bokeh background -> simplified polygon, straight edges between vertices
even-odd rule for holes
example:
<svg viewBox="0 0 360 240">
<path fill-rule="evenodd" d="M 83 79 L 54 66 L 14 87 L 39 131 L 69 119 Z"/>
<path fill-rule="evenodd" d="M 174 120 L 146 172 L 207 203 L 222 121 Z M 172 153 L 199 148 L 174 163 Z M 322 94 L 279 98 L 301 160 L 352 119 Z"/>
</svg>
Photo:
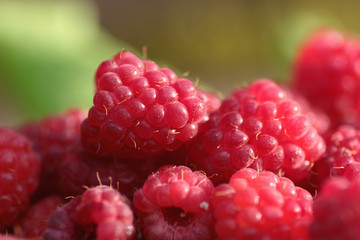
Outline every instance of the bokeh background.
<svg viewBox="0 0 360 240">
<path fill-rule="evenodd" d="M 184 0 L 180 1 L 166 0 L 143 1 L 139 0 L 36 0 L 0 0 L 0 125 L 16 127 L 27 121 L 33 121 L 50 114 L 55 114 L 71 107 L 89 107 L 92 102 L 94 74 L 100 62 L 111 57 L 123 49 L 134 51 L 142 57 L 142 47 L 146 46 L 148 58 L 175 69 L 178 75 L 187 74 L 191 80 L 199 79 L 201 84 L 224 96 L 228 95 L 231 90 L 257 78 L 266 77 L 285 83 L 291 79 L 291 68 L 298 46 L 310 32 L 323 27 L 334 27 L 345 31 L 360 32 L 359 15 L 360 1 L 348 0 L 263 1 L 239 0 Z"/>
</svg>

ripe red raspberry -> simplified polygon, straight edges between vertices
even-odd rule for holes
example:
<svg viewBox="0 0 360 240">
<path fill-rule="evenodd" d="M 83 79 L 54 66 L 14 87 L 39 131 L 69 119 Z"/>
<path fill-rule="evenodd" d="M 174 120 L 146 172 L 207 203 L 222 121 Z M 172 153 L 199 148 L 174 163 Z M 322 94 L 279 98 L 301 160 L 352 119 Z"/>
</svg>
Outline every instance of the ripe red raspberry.
<svg viewBox="0 0 360 240">
<path fill-rule="evenodd" d="M 60 194 L 65 197 L 78 195 L 85 191 L 85 187 L 92 187 L 100 184 L 110 186 L 112 186 L 131 199 L 135 191 L 143 185 L 148 175 L 156 169 L 155 160 L 149 158 L 141 161 L 130 159 L 118 159 L 114 157 L 99 157 L 86 152 L 80 143 L 75 145 L 72 150 L 67 152 L 63 157 L 59 166 L 59 170 L 58 185 Z"/>
<path fill-rule="evenodd" d="M 359 209 L 360 197 L 360 181 L 349 182 L 346 178 L 336 178 L 336 177 L 327 180 L 324 184 L 319 196 L 315 199 L 313 208 L 314 212 L 314 219 L 309 228 L 309 234 L 312 240 L 356 240 L 360 239 L 360 213 Z"/>
<path fill-rule="evenodd" d="M 220 108 L 221 102 L 219 98 L 216 94 L 202 90 L 198 90 L 197 92 L 197 96 L 202 99 L 205 103 L 207 108 L 210 112 L 213 112 L 219 109 Z"/>
<path fill-rule="evenodd" d="M 64 201 L 58 196 L 52 195 L 54 196 L 49 196 L 37 202 L 30 207 L 21 218 L 16 221 L 13 228 L 16 235 L 20 237 L 33 238 L 39 238 L 42 234 L 45 229 L 46 229 L 48 220 L 55 210 L 62 205 Z"/>
<path fill-rule="evenodd" d="M 89 110 L 88 117 L 82 124 L 82 137 L 83 143 L 87 150 L 100 156 L 113 155 L 120 157 L 141 157 L 147 154 L 156 155 L 166 150 L 171 151 L 176 149 L 194 137 L 198 133 L 199 124 L 207 118 L 209 104 L 203 98 L 204 94 L 200 93 L 189 79 L 178 78 L 170 68 L 159 68 L 153 61 L 141 60 L 132 53 L 124 51 L 118 54 L 111 60 L 101 63 L 96 74 L 96 82 L 97 90 L 93 100 L 94 106 Z"/>
<path fill-rule="evenodd" d="M 360 57 L 360 42 L 348 36 L 345 36 L 334 30 L 325 30 L 317 33 L 307 40 L 300 49 L 297 59 L 295 60 L 294 75 L 294 88 L 306 97 L 313 105 L 318 107 L 325 111 L 329 116 L 332 122 L 333 128 L 345 123 L 359 126 L 360 106 L 360 73 L 359 63 Z"/>
<path fill-rule="evenodd" d="M 50 217 L 48 224 L 48 228 L 44 231 L 42 237 L 46 240 L 61 240 L 66 239 L 77 240 L 86 239 L 109 240 L 123 240 L 132 239 L 134 234 L 133 214 L 126 202 L 125 199 L 118 191 L 106 186 L 98 186 L 87 190 L 80 196 L 73 199 L 68 203 L 57 209 L 54 214 Z"/>
<path fill-rule="evenodd" d="M 39 154 L 41 163 L 40 176 L 40 181 L 37 193 L 38 197 L 40 197 L 49 194 L 56 194 L 57 192 L 58 170 L 59 164 L 62 160 L 62 155 L 70 149 L 74 143 L 80 139 L 80 127 L 82 122 L 86 117 L 86 113 L 79 109 L 73 109 L 57 116 L 51 116 L 37 123 L 29 124 L 23 127 L 22 131 L 32 142 L 35 151 Z"/>
<path fill-rule="evenodd" d="M 29 140 L 24 136 L 13 131 L 13 130 L 5 128 L 0 128 L 0 229 L 4 229 L 6 226 L 10 226 L 16 219 L 21 211 L 27 206 L 31 195 L 35 190 L 38 184 L 38 175 L 40 162 L 38 157 L 32 149 Z"/>
<path fill-rule="evenodd" d="M 281 239 L 285 240 L 308 239 L 307 232 L 307 228 L 310 223 L 312 216 L 312 196 L 306 190 L 296 187 L 290 179 L 284 177 L 280 177 L 269 171 L 258 172 L 254 169 L 244 168 L 235 173 L 231 178 L 229 183 L 218 185 L 215 189 L 211 199 L 211 204 L 214 209 L 214 215 L 216 219 L 215 230 L 219 240 L 224 239 L 239 239 L 243 240 L 258 239 L 276 240 Z"/>
<path fill-rule="evenodd" d="M 319 134 L 323 136 L 329 133 L 331 123 L 330 119 L 325 112 L 324 112 L 320 109 L 311 105 L 309 101 L 306 101 L 308 100 L 298 93 L 288 90 L 287 94 L 297 102 L 298 102 L 301 108 L 301 111 L 308 116 L 311 123 L 313 127 L 317 130 Z"/>
<path fill-rule="evenodd" d="M 209 239 L 213 239 L 213 222 L 212 213 L 209 208 L 209 198 L 213 190 L 213 185 L 209 179 L 202 173 L 197 171 L 193 172 L 188 168 L 184 166 L 167 165 L 150 175 L 142 188 L 137 191 L 134 196 L 134 204 L 137 209 L 143 234 L 147 240 L 176 239 L 184 239 L 191 240 L 200 239 L 204 240 Z"/>
<path fill-rule="evenodd" d="M 326 152 L 320 160 L 315 164 L 314 169 L 314 174 L 318 174 L 320 178 L 320 182 L 332 176 L 343 176 L 351 180 L 355 179 L 360 176 L 360 131 L 350 126 L 341 126 L 331 134 L 327 141 L 327 148 Z"/>
<path fill-rule="evenodd" d="M 221 105 L 221 101 L 218 96 L 212 93 L 203 91 L 202 90 L 198 90 L 197 95 L 200 98 L 204 101 L 206 106 L 208 110 L 208 115 L 207 113 L 199 123 L 198 134 L 200 134 L 204 132 L 210 128 L 211 127 L 210 118 L 210 113 L 217 111 L 220 107 Z"/>
<path fill-rule="evenodd" d="M 313 164 L 325 151 L 325 146 L 322 138 L 311 124 L 307 115 L 302 113 L 299 104 L 287 95 L 287 93 L 270 80 L 262 79 L 251 84 L 248 89 L 235 90 L 229 98 L 224 100 L 218 113 L 214 113 L 210 121 L 213 127 L 207 131 L 192 144 L 191 154 L 191 161 L 200 169 L 204 170 L 208 176 L 217 175 L 212 179 L 215 183 L 230 179 L 231 175 L 239 169 L 249 167 L 259 170 L 265 169 L 284 174 L 294 180 L 302 179 L 308 174 Z"/>
</svg>

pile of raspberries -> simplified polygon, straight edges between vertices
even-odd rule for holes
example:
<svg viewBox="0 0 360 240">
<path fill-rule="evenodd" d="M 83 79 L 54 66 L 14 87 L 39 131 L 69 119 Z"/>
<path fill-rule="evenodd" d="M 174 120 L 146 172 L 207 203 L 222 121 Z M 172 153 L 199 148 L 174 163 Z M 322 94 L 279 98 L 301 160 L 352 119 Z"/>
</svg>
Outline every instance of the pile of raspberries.
<svg viewBox="0 0 360 240">
<path fill-rule="evenodd" d="M 293 63 L 292 76 L 288 85 L 280 85 L 269 79 L 257 79 L 244 88 L 235 89 L 226 99 L 219 99 L 217 95 L 200 89 L 190 80 L 176 75 L 170 68 L 158 66 L 155 62 L 140 58 L 131 52 L 122 51 L 109 60 L 102 62 L 97 69 L 94 82 L 96 87 L 92 107 L 88 110 L 73 108 L 63 113 L 12 129 L 0 127 L 0 240 L 33 239 L 56 240 L 183 240 L 360 240 L 360 41 L 337 31 L 326 29 L 317 32 L 304 42 Z"/>
</svg>

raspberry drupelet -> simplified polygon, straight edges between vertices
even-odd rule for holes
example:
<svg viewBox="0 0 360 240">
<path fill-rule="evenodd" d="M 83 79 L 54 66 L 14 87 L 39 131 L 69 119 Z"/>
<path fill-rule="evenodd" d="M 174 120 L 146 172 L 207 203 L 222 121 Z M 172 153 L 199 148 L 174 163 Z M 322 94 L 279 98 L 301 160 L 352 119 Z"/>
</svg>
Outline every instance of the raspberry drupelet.
<svg viewBox="0 0 360 240">
<path fill-rule="evenodd" d="M 94 106 L 89 110 L 88 117 L 82 124 L 82 141 L 87 150 L 101 156 L 113 155 L 125 158 L 129 156 L 139 158 L 147 154 L 156 155 L 164 151 L 172 151 L 179 148 L 182 144 L 186 143 L 196 135 L 200 124 L 204 123 L 208 117 L 208 113 L 214 105 L 211 97 L 203 99 L 207 95 L 199 91 L 191 81 L 185 78 L 178 78 L 171 69 L 158 67 L 156 63 L 148 60 L 142 60 L 130 52 L 122 51 L 112 59 L 101 63 L 96 72 L 96 92 L 93 100 Z"/>
<path fill-rule="evenodd" d="M 133 239 L 135 228 L 133 224 L 134 219 L 133 214 L 125 199 L 118 191 L 107 186 L 98 186 L 87 190 L 80 196 L 76 197 L 66 204 L 56 210 L 49 220 L 47 229 L 43 233 L 42 237 L 46 240 L 61 240 L 65 239 L 72 240 L 88 240 L 92 239 L 103 240 L 124 240 Z"/>
<path fill-rule="evenodd" d="M 212 180 L 216 183 L 223 182 L 229 179 L 233 173 L 242 168 L 249 167 L 259 170 L 268 170 L 285 175 L 293 180 L 299 180 L 307 176 L 314 162 L 318 160 L 325 151 L 325 142 L 312 125 L 307 115 L 302 113 L 299 104 L 287 95 L 285 91 L 269 79 L 262 79 L 253 83 L 246 89 L 235 90 L 230 97 L 224 100 L 218 112 L 213 113 L 210 120 L 212 127 L 197 138 L 192 145 L 190 154 L 192 163 L 206 172 L 208 176 L 216 175 Z"/>
<path fill-rule="evenodd" d="M 325 180 L 331 176 L 343 176 L 350 180 L 360 177 L 360 131 L 351 126 L 347 126 L 343 125 L 345 126 L 341 126 L 336 130 L 328 137 L 327 144 L 327 148 L 326 152 L 323 156 L 314 166 L 314 174 L 318 174 L 320 178 L 320 182 Z"/>
<path fill-rule="evenodd" d="M 93 187 L 100 184 L 110 186 L 112 185 L 125 195 L 131 200 L 135 190 L 141 187 L 150 173 L 157 169 L 155 163 L 156 163 L 155 159 L 150 158 L 141 160 L 142 161 L 131 159 L 119 159 L 115 157 L 100 157 L 87 152 L 85 150 L 80 143 L 74 145 L 72 150 L 64 154 L 58 170 L 59 175 L 58 180 L 59 193 L 64 197 L 80 195 L 85 190 L 84 186 L 89 187 Z"/>
<path fill-rule="evenodd" d="M 284 177 L 280 177 L 269 171 L 258 172 L 250 168 L 244 168 L 235 173 L 231 178 L 229 183 L 218 185 L 214 190 L 211 200 L 216 220 L 215 229 L 219 240 L 225 239 L 258 240 L 262 239 L 273 240 L 304 240 L 308 239 L 307 229 L 312 217 L 312 196 L 305 190 L 295 186 L 293 182 L 289 179 Z"/>
<path fill-rule="evenodd" d="M 38 198 L 48 195 L 57 193 L 58 169 L 63 156 L 70 148 L 71 150 L 73 143 L 80 140 L 80 127 L 82 122 L 86 117 L 86 112 L 79 109 L 72 109 L 58 115 L 48 117 L 38 122 L 25 125 L 21 128 L 21 132 L 27 136 L 31 140 L 34 149 L 39 155 L 41 163 L 40 174 L 40 180 L 38 189 L 36 194 Z"/>
<path fill-rule="evenodd" d="M 192 172 L 189 168 L 182 166 L 167 165 L 161 168 L 156 172 L 150 175 L 142 188 L 137 191 L 134 196 L 134 204 L 140 220 L 140 224 L 144 236 L 146 240 L 184 239 L 191 240 L 200 239 L 205 240 L 210 239 L 214 239 L 213 230 L 213 219 L 212 212 L 209 205 L 209 199 L 213 189 L 213 184 L 204 174 L 198 171 Z"/>
<path fill-rule="evenodd" d="M 298 103 L 301 108 L 302 113 L 306 114 L 309 118 L 310 121 L 312 125 L 318 132 L 321 136 L 326 136 L 331 130 L 331 122 L 329 116 L 323 111 L 317 107 L 310 104 L 310 102 L 304 97 L 298 93 L 292 90 L 286 90 L 287 94 L 295 101 Z"/>
<path fill-rule="evenodd" d="M 26 208 L 30 199 L 31 195 L 35 190 L 38 184 L 38 175 L 40 164 L 39 158 L 38 157 L 31 147 L 30 141 L 24 136 L 8 128 L 0 128 L 0 229 L 3 229 L 7 226 L 9 226 L 14 223 L 20 212 Z"/>
<path fill-rule="evenodd" d="M 345 178 L 335 177 L 326 180 L 318 196 L 314 201 L 313 209 L 314 213 L 314 219 L 309 228 L 309 234 L 312 240 L 356 240 L 360 239 L 360 212 L 359 208 L 360 204 L 360 182 L 359 180 L 351 182 Z"/>
<path fill-rule="evenodd" d="M 315 106 L 326 112 L 329 116 L 332 123 L 332 128 L 335 128 L 342 124 L 351 124 L 359 127 L 360 107 L 360 70 L 359 66 L 360 54 L 360 41 L 350 36 L 347 36 L 335 30 L 322 30 L 312 35 L 303 45 L 300 49 L 294 64 L 293 79 L 293 86 L 294 90 L 302 94 Z"/>
<path fill-rule="evenodd" d="M 80 109 L 71 109 L 67 111 L 58 115 L 50 116 L 36 123 L 26 124 L 21 128 L 21 132 L 27 136 L 32 142 L 34 149 L 42 155 L 46 155 L 50 153 L 61 151 L 61 149 L 74 142 L 74 140 L 79 139 L 80 133 L 80 128 L 82 121 L 87 117 L 86 112 Z"/>
<path fill-rule="evenodd" d="M 21 216 L 21 218 L 17 220 L 13 227 L 15 235 L 20 237 L 33 238 L 40 238 L 44 230 L 46 229 L 49 217 L 53 214 L 57 208 L 61 206 L 65 202 L 59 196 L 53 195 L 52 196 L 48 196 L 35 203 L 26 210 L 25 214 Z"/>
</svg>

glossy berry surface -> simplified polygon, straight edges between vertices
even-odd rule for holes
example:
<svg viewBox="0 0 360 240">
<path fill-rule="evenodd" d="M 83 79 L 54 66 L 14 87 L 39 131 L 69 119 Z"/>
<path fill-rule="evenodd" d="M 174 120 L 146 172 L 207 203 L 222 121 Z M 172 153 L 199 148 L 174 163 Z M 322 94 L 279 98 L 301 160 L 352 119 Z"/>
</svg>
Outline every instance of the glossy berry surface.
<svg viewBox="0 0 360 240">
<path fill-rule="evenodd" d="M 213 185 L 209 179 L 202 173 L 197 171 L 193 172 L 188 168 L 184 166 L 179 166 L 167 165 L 150 175 L 142 188 L 137 191 L 134 196 L 134 204 L 140 220 L 140 224 L 144 236 L 146 240 L 177 239 L 187 239 L 191 240 L 200 239 L 214 239 L 213 230 L 213 219 L 209 204 L 209 199 L 213 189 Z"/>
<path fill-rule="evenodd" d="M 90 188 L 81 195 L 73 199 L 68 203 L 57 209 L 50 218 L 48 223 L 48 227 L 44 232 L 42 236 L 45 240 L 66 239 L 76 240 L 85 239 L 112 240 L 123 240 L 132 239 L 134 234 L 133 214 L 124 197 L 116 190 L 106 186 L 97 186 L 99 187 Z"/>
<path fill-rule="evenodd" d="M 80 139 L 80 127 L 82 122 L 86 117 L 86 112 L 79 109 L 72 109 L 58 115 L 48 117 L 36 123 L 28 124 L 22 127 L 21 132 L 27 136 L 31 141 L 34 149 L 39 155 L 41 163 L 40 174 L 40 183 L 36 194 L 41 197 L 50 194 L 57 194 L 58 171 L 59 165 L 62 160 L 63 155 L 72 148 L 72 145 Z"/>
<path fill-rule="evenodd" d="M 178 78 L 170 68 L 159 68 L 155 62 L 140 59 L 130 52 L 122 51 L 111 59 L 100 64 L 95 77 L 97 90 L 93 99 L 94 106 L 89 110 L 88 117 L 82 124 L 82 138 L 84 146 L 91 152 L 101 156 L 114 155 L 118 157 L 141 157 L 148 154 L 157 155 L 164 151 L 173 151 L 194 137 L 198 133 L 199 124 L 205 121 L 211 108 L 213 102 L 206 102 L 207 98 L 203 98 L 204 94 L 198 91 L 193 83 L 185 78 Z"/>
<path fill-rule="evenodd" d="M 301 109 L 301 112 L 307 115 L 309 119 L 311 124 L 318 132 L 321 136 L 327 135 L 330 130 L 331 132 L 331 121 L 328 115 L 321 109 L 311 104 L 305 97 L 301 95 L 297 92 L 288 90 L 287 93 L 292 99 L 298 103 Z"/>
<path fill-rule="evenodd" d="M 339 176 L 343 176 L 351 180 L 358 178 L 360 175 L 360 131 L 350 126 L 341 126 L 333 132 L 328 138 L 327 143 L 327 151 L 323 156 L 315 165 L 314 169 L 321 179 L 322 181 L 330 177 Z"/>
<path fill-rule="evenodd" d="M 218 185 L 215 189 L 211 199 L 211 204 L 214 210 L 214 215 L 216 219 L 215 230 L 219 239 L 238 239 L 245 240 L 256 239 L 281 240 L 308 239 L 307 228 L 312 218 L 312 197 L 306 190 L 296 187 L 292 181 L 284 177 L 280 177 L 269 171 L 258 172 L 250 168 L 244 168 L 235 173 L 231 178 L 229 183 Z"/>
<path fill-rule="evenodd" d="M 42 199 L 29 207 L 19 220 L 18 219 L 14 225 L 14 231 L 16 235 L 20 237 L 33 238 L 39 238 L 42 234 L 45 229 L 46 229 L 48 221 L 53 212 L 65 202 L 58 196 L 52 195 L 54 196 L 49 196 Z"/>
<path fill-rule="evenodd" d="M 360 182 L 358 181 L 351 182 L 344 178 L 334 178 L 326 180 L 319 195 L 314 201 L 314 218 L 313 222 L 310 226 L 309 231 L 312 240 L 356 240 L 360 239 L 360 213 L 359 209 L 360 197 Z"/>
<path fill-rule="evenodd" d="M 335 30 L 326 30 L 316 33 L 308 39 L 300 49 L 295 63 L 293 76 L 294 80 L 294 89 L 302 94 L 314 105 L 325 111 L 330 117 L 333 127 L 337 127 L 341 124 L 352 124 L 359 126 L 358 121 L 360 114 L 360 95 L 358 94 L 360 90 L 360 70 L 359 66 L 360 54 L 360 42 L 354 38 L 346 36 Z"/>
<path fill-rule="evenodd" d="M 38 157 L 32 149 L 29 140 L 24 136 L 10 129 L 4 128 L 0 128 L 0 229 L 2 229 L 6 226 L 10 226 L 16 219 L 20 213 L 28 204 L 31 195 L 35 190 L 38 184 L 38 175 L 40 162 Z"/>
<path fill-rule="evenodd" d="M 219 111 L 211 116 L 212 127 L 196 140 L 192 147 L 191 153 L 191 159 L 196 166 L 206 172 L 208 176 L 215 176 L 214 181 L 219 182 L 228 180 L 236 170 L 249 167 L 260 170 L 264 169 L 283 174 L 294 180 L 302 179 L 308 174 L 314 162 L 318 160 L 325 151 L 325 142 L 312 125 L 308 116 L 302 113 L 300 105 L 286 94 L 286 92 L 269 79 L 262 79 L 253 83 L 246 89 L 240 89 L 233 92 L 231 96 L 223 101 Z"/>
</svg>

